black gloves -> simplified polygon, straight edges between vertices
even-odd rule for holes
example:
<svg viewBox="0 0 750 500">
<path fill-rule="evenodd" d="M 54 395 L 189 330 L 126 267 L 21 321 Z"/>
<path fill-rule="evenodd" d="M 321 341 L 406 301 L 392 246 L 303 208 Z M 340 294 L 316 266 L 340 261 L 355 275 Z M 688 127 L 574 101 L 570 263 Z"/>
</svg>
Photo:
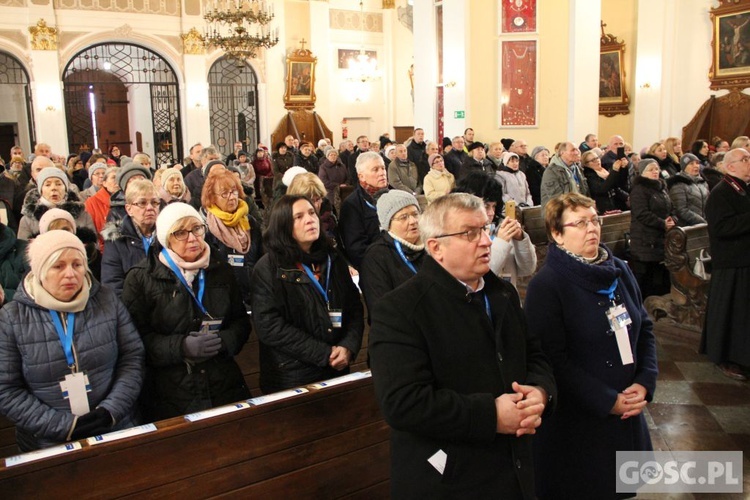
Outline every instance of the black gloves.
<svg viewBox="0 0 750 500">
<path fill-rule="evenodd" d="M 218 354 L 222 346 L 222 340 L 217 334 L 211 333 L 190 332 L 188 336 L 183 341 L 182 349 L 186 358 L 195 362 L 202 362 Z"/>
<path fill-rule="evenodd" d="M 113 418 L 107 409 L 100 407 L 78 418 L 71 436 L 71 440 L 77 440 L 104 433 L 108 432 L 111 428 L 113 424 Z"/>
</svg>

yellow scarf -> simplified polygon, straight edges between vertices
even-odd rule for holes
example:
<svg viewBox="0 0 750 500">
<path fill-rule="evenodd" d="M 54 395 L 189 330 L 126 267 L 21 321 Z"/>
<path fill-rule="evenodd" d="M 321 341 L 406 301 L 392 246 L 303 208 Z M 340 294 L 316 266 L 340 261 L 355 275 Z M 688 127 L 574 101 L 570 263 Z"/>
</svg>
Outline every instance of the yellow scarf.
<svg viewBox="0 0 750 500">
<path fill-rule="evenodd" d="M 247 231 L 251 228 L 247 216 L 249 209 L 248 204 L 243 200 L 239 200 L 239 204 L 237 210 L 233 213 L 228 213 L 221 210 L 215 205 L 207 208 L 210 212 L 224 223 L 227 227 L 235 227 L 239 224 L 240 230 Z"/>
</svg>

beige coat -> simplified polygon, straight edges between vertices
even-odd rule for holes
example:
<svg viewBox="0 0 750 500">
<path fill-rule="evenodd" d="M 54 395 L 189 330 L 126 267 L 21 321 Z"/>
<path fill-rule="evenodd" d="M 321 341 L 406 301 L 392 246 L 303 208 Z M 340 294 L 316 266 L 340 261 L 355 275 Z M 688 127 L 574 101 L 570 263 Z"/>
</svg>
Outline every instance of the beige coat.
<svg viewBox="0 0 750 500">
<path fill-rule="evenodd" d="M 429 204 L 438 198 L 450 192 L 455 185 L 455 178 L 448 170 L 440 171 L 432 168 L 425 177 L 424 180 L 424 193 Z"/>
</svg>

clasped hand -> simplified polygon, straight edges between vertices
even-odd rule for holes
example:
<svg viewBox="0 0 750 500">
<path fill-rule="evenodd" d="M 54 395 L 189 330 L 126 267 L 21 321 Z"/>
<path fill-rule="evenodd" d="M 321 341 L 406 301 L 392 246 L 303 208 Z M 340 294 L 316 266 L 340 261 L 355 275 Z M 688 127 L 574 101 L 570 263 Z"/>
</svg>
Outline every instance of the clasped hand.
<svg viewBox="0 0 750 500">
<path fill-rule="evenodd" d="M 622 392 L 618 394 L 615 404 L 610 412 L 611 414 L 620 416 L 623 420 L 640 414 L 647 403 L 646 399 L 647 391 L 641 384 L 634 383 Z"/>
<path fill-rule="evenodd" d="M 331 353 L 329 357 L 329 365 L 333 368 L 340 371 L 347 367 L 349 365 L 351 353 L 347 348 L 340 346 L 333 346 Z"/>
<path fill-rule="evenodd" d="M 506 393 L 495 399 L 497 418 L 497 432 L 503 434 L 514 434 L 519 437 L 525 434 L 535 434 L 537 428 L 542 422 L 541 416 L 544 411 L 546 403 L 546 391 L 539 387 L 519 384 L 513 381 L 512 387 L 513 393 Z"/>
</svg>

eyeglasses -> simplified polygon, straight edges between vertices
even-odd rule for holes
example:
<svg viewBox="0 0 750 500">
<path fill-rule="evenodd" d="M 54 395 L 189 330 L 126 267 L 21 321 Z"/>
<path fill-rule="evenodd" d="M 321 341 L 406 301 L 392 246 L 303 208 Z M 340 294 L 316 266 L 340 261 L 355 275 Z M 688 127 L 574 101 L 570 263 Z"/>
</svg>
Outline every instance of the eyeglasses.
<svg viewBox="0 0 750 500">
<path fill-rule="evenodd" d="M 143 200 L 129 204 L 135 206 L 141 209 L 145 209 L 149 206 L 150 206 L 155 209 L 159 208 L 161 204 L 161 201 L 159 200 L 154 199 L 154 200 L 147 201 L 149 200 Z"/>
<path fill-rule="evenodd" d="M 603 221 L 603 217 L 597 216 L 590 219 L 581 219 L 568 223 L 562 225 L 562 227 L 573 227 L 579 229 L 587 229 L 589 223 L 595 227 L 600 227 Z"/>
<path fill-rule="evenodd" d="M 393 221 L 402 222 L 406 221 L 406 220 L 412 218 L 410 219 L 418 220 L 420 215 L 419 212 L 413 212 L 394 217 L 392 219 Z"/>
<path fill-rule="evenodd" d="M 234 189 L 235 190 L 226 191 L 219 194 L 220 197 L 224 199 L 228 199 L 232 196 L 238 196 L 239 192 L 238 190 Z"/>
<path fill-rule="evenodd" d="M 739 162 L 746 163 L 750 163 L 750 156 L 744 156 L 740 159 L 734 161 L 730 163 L 741 163 Z"/>
<path fill-rule="evenodd" d="M 182 241 L 187 239 L 191 232 L 196 238 L 203 236 L 206 232 L 206 225 L 199 225 L 194 227 L 190 230 L 183 229 L 175 231 L 172 234 L 176 239 Z"/>
<path fill-rule="evenodd" d="M 594 163 L 601 163 L 601 159 L 599 158 L 596 158 L 589 160 L 586 162 L 587 164 Z"/>
<path fill-rule="evenodd" d="M 484 226 L 471 228 L 465 231 L 435 236 L 435 238 L 442 238 L 454 236 L 463 236 L 467 241 L 472 242 L 478 241 L 483 233 L 488 235 L 491 229 L 491 223 Z"/>
</svg>

